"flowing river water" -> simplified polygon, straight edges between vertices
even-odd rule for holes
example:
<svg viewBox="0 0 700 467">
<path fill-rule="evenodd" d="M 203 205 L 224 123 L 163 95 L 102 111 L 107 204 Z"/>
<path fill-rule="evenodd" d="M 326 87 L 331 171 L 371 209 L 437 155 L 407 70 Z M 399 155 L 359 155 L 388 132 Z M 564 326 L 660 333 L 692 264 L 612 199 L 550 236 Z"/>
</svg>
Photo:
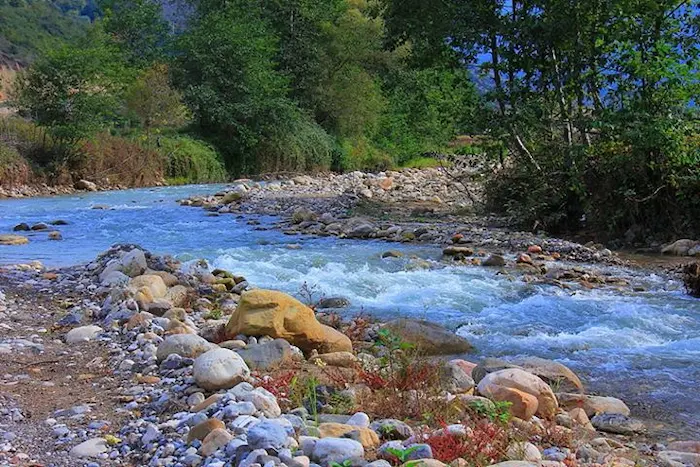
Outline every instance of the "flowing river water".
<svg viewBox="0 0 700 467">
<path fill-rule="evenodd" d="M 115 243 L 136 243 L 156 253 L 170 253 L 185 262 L 204 257 L 214 267 L 220 267 L 245 276 L 254 286 L 279 289 L 297 295 L 304 282 L 325 296 L 341 296 L 350 300 L 352 306 L 343 313 L 363 312 L 382 318 L 407 316 L 440 322 L 471 340 L 479 352 L 470 358 L 530 355 L 559 360 L 579 373 L 590 392 L 619 397 L 629 404 L 634 415 L 660 420 L 661 424 L 653 428 L 691 437 L 700 433 L 700 301 L 683 294 L 678 284 L 647 272 L 613 271 L 622 275 L 632 275 L 646 286 L 646 292 L 622 292 L 610 289 L 573 292 L 551 286 L 527 284 L 481 267 L 414 268 L 411 256 L 437 260 L 441 254 L 440 248 L 385 243 L 283 235 L 279 230 L 257 228 L 248 224 L 250 217 L 210 216 L 202 209 L 180 207 L 175 200 L 192 195 L 216 192 L 219 187 L 210 185 L 117 191 L 56 197 L 0 201 L 0 232 L 9 232 L 15 224 L 65 220 L 70 224 L 59 227 L 63 241 L 49 241 L 46 233 L 30 233 L 30 245 L 0 247 L 0 264 L 39 260 L 49 266 L 66 266 L 88 261 Z M 382 259 L 380 254 L 390 248 L 407 254 L 402 258 Z M 256 217 L 263 227 L 273 225 L 275 218 Z M 96 204 L 109 205 L 109 210 L 91 209 Z"/>
</svg>

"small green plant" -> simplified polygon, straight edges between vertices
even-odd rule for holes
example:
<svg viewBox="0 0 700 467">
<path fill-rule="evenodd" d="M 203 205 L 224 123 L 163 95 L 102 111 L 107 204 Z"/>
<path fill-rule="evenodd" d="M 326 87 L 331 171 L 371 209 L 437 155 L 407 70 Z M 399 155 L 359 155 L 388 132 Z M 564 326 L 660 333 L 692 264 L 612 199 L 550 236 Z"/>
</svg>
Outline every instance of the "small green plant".
<svg viewBox="0 0 700 467">
<path fill-rule="evenodd" d="M 497 422 L 502 424 L 506 424 L 510 421 L 512 416 L 510 410 L 512 403 L 504 401 L 497 401 L 492 404 L 486 404 L 480 401 L 474 401 L 470 405 L 477 415 L 486 417 L 493 422 Z"/>
<path fill-rule="evenodd" d="M 223 316 L 223 312 L 220 308 L 216 308 L 211 310 L 204 316 L 205 321 L 206 320 L 218 320 L 222 318 Z"/>
<path fill-rule="evenodd" d="M 304 378 L 300 378 L 297 376 L 293 377 L 290 384 L 289 398 L 296 407 L 306 407 L 314 420 L 318 423 L 318 394 L 317 390 L 320 382 L 315 376 L 311 376 Z"/>
<path fill-rule="evenodd" d="M 336 462 L 330 462 L 329 467 L 351 467 L 352 465 L 352 461 L 348 459 L 340 463 Z"/>
<path fill-rule="evenodd" d="M 421 446 L 414 446 L 402 449 L 398 448 L 389 447 L 385 450 L 397 459 L 402 464 L 406 463 L 411 455 L 412 454 L 421 448 Z"/>
</svg>

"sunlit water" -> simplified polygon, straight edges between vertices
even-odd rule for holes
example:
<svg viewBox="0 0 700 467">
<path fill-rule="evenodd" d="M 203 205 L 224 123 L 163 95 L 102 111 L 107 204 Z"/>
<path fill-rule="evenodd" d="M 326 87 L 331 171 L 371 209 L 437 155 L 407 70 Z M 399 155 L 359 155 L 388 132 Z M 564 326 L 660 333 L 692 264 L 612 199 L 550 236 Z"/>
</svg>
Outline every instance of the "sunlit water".
<svg viewBox="0 0 700 467">
<path fill-rule="evenodd" d="M 353 305 L 346 313 L 363 312 L 382 317 L 407 316 L 429 319 L 447 325 L 476 344 L 480 356 L 534 355 L 560 360 L 580 373 L 591 390 L 625 399 L 639 415 L 660 418 L 675 425 L 682 424 L 685 435 L 700 434 L 700 390 L 700 301 L 683 295 L 678 286 L 653 275 L 639 278 L 649 286 L 648 292 L 585 291 L 574 293 L 550 286 L 530 285 L 495 274 L 492 269 L 473 267 L 446 267 L 428 270 L 415 267 L 411 256 L 438 260 L 440 249 L 374 242 L 288 236 L 276 230 L 256 230 L 246 219 L 228 215 L 213 218 L 201 209 L 180 207 L 175 201 L 189 195 L 215 192 L 217 186 L 191 186 L 183 187 L 121 191 L 59 197 L 0 201 L 0 232 L 9 232 L 15 224 L 66 220 L 70 225 L 57 227 L 65 238 L 61 242 L 49 241 L 46 233 L 30 233 L 30 245 L 0 247 L 0 264 L 38 259 L 51 267 L 87 262 L 116 242 L 137 243 L 157 253 L 170 253 L 185 261 L 205 257 L 211 264 L 244 275 L 256 286 L 281 289 L 296 295 L 305 282 L 319 295 L 347 297 Z M 381 253 L 389 248 L 404 251 L 406 258 L 381 260 Z M 257 218 L 264 228 L 276 222 L 274 218 Z M 109 204 L 110 210 L 92 210 L 94 204 Z"/>
</svg>

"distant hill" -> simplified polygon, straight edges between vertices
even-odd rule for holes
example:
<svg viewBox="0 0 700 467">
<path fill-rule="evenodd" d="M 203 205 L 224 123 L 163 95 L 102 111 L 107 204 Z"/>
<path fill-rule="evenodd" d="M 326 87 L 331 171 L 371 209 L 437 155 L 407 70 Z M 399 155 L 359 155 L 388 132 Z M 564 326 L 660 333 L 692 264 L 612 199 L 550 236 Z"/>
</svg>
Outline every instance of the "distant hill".
<svg viewBox="0 0 700 467">
<path fill-rule="evenodd" d="M 10 69 L 19 66 L 24 66 L 31 62 L 43 48 L 56 44 L 56 41 L 69 41 L 80 36 L 85 33 L 87 26 L 97 13 L 97 8 L 93 0 L 0 0 L 0 65 Z"/>
</svg>

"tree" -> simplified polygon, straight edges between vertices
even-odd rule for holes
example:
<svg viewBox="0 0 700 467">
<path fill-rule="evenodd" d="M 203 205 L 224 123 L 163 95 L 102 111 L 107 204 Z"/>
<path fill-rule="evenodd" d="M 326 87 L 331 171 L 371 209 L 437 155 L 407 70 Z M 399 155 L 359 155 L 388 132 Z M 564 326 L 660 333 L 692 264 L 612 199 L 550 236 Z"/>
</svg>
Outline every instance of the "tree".
<svg viewBox="0 0 700 467">
<path fill-rule="evenodd" d="M 479 0 L 475 2 L 448 0 L 432 5 L 416 0 L 385 0 L 389 30 L 394 43 L 411 44 L 424 61 L 454 53 L 465 66 L 477 67 L 491 79 L 486 96 L 490 104 L 488 133 L 502 139 L 510 151 L 510 163 L 498 175 L 492 206 L 505 206 L 531 227 L 576 228 L 584 218 L 593 225 L 619 232 L 639 224 L 664 228 L 684 217 L 680 212 L 689 207 L 670 210 L 680 193 L 698 185 L 696 172 L 689 168 L 697 159 L 687 136 L 697 129 L 696 108 L 691 104 L 698 99 L 698 27 L 700 23 L 700 3 L 696 0 L 610 0 L 543 0 L 525 1 Z M 538 190 L 532 188 L 532 179 L 547 180 Z M 681 189 L 678 180 L 691 184 Z"/>
<path fill-rule="evenodd" d="M 221 4 L 201 3 L 186 32 L 179 38 L 175 75 L 178 84 L 201 132 L 218 142 L 220 148 L 227 154 L 229 166 L 239 173 L 271 168 L 275 170 L 306 168 L 306 162 L 318 159 L 319 153 L 329 153 L 329 146 L 324 132 L 289 97 L 289 84 L 286 76 L 277 69 L 278 40 L 259 8 L 244 1 Z"/>
<path fill-rule="evenodd" d="M 182 94 L 171 87 L 169 80 L 168 67 L 163 64 L 156 64 L 142 73 L 141 75 L 129 89 L 126 96 L 126 105 L 128 113 L 136 119 L 148 135 L 153 128 L 178 127 L 184 125 L 188 118 L 188 112 L 182 101 Z"/>
<path fill-rule="evenodd" d="M 155 0 L 100 0 L 100 7 L 104 11 L 103 26 L 105 31 L 116 44 L 121 48 L 127 61 L 133 66 L 146 67 L 154 63 L 165 59 L 169 51 L 171 27 L 164 17 L 161 3 Z"/>
<path fill-rule="evenodd" d="M 39 125 L 47 128 L 64 149 L 68 152 L 82 139 L 109 125 L 120 118 L 119 113 L 125 87 L 130 78 L 130 73 L 121 59 L 119 51 L 112 45 L 107 42 L 99 29 L 93 31 L 88 40 L 77 46 L 63 45 L 49 52 L 33 64 L 18 80 L 17 86 L 18 104 L 20 110 L 35 119 Z"/>
</svg>

